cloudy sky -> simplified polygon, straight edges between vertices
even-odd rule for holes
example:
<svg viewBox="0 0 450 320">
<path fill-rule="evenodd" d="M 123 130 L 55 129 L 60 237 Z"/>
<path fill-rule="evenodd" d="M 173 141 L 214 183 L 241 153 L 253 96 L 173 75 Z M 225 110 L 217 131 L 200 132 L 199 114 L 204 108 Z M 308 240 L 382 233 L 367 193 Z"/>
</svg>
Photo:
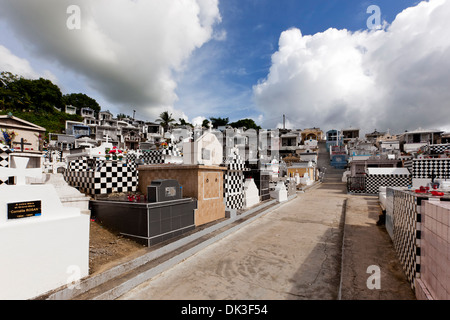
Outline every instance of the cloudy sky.
<svg viewBox="0 0 450 320">
<path fill-rule="evenodd" d="M 450 0 L 415 1 L 409 0 L 382 0 L 366 1 L 344 0 L 39 0 L 0 0 L 0 69 L 31 78 L 45 77 L 58 85 L 63 93 L 84 93 L 97 100 L 104 110 L 132 115 L 134 109 L 138 119 L 154 121 L 162 111 L 170 110 L 176 119 L 181 118 L 195 123 L 210 117 L 229 117 L 231 121 L 249 117 L 265 128 L 275 128 L 281 125 L 284 113 L 290 128 L 320 127 L 324 130 L 358 127 L 364 132 L 387 130 L 397 133 L 422 127 L 450 131 L 450 89 Z"/>
</svg>

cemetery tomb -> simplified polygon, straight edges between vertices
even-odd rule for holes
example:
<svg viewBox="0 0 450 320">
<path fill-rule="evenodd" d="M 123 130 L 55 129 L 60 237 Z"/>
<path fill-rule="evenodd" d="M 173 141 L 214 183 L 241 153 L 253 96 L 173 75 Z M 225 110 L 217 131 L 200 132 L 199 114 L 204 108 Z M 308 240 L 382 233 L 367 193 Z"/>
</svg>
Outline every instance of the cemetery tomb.
<svg viewBox="0 0 450 320">
<path fill-rule="evenodd" d="M 72 284 L 89 275 L 89 239 L 90 215 L 82 214 L 79 208 L 63 207 L 54 185 L 25 185 L 26 178 L 36 174 L 37 169 L 27 169 L 27 161 L 16 156 L 15 160 L 17 168 L 0 168 L 0 176 L 16 176 L 17 185 L 0 185 L 0 192 L 0 249 L 2 253 L 0 260 L 2 271 L 0 275 L 0 299 L 31 299 L 63 286 Z"/>
<path fill-rule="evenodd" d="M 136 192 L 138 181 L 137 165 L 132 162 L 112 161 L 102 160 L 99 158 L 88 158 L 84 157 L 80 159 L 71 161 L 68 165 L 68 167 L 64 174 L 65 178 L 69 185 L 75 187 L 84 193 L 91 195 L 100 195 L 109 194 L 115 192 Z"/>
<path fill-rule="evenodd" d="M 434 196 L 430 193 L 419 193 L 412 192 L 403 188 L 396 188 L 388 187 L 386 191 L 386 228 L 393 241 L 394 246 L 407 278 L 413 290 L 415 289 L 415 279 L 420 278 L 421 272 L 421 249 L 423 205 L 426 200 L 439 201 L 450 201 L 450 195 L 446 194 L 440 197 Z"/>
<path fill-rule="evenodd" d="M 404 168 L 368 168 L 366 178 L 366 190 L 365 190 L 367 194 L 378 194 L 380 187 L 408 187 L 412 182 L 410 173 L 408 169 Z"/>
<path fill-rule="evenodd" d="M 181 199 L 182 197 L 182 187 L 177 184 L 179 183 L 175 180 L 154 180 L 148 188 L 148 201 L 152 203 L 155 202 L 159 202 L 172 200 Z"/>
<path fill-rule="evenodd" d="M 284 182 L 282 181 L 278 181 L 273 191 L 270 191 L 270 196 L 275 199 L 279 202 L 283 202 L 288 200 L 288 195 L 286 187 Z"/>
<path fill-rule="evenodd" d="M 223 160 L 223 149 L 222 145 L 217 138 L 213 133 L 207 132 L 201 136 L 193 142 L 187 142 L 183 143 L 183 163 L 186 165 L 205 165 L 212 166 L 221 164 Z"/>
<path fill-rule="evenodd" d="M 9 166 L 9 156 L 12 152 L 9 147 L 0 143 L 0 168 L 8 168 Z M 9 176 L 4 176 L 0 175 L 0 185 L 5 184 L 13 184 L 13 178 L 7 177 Z"/>
<path fill-rule="evenodd" d="M 433 145 L 429 145 L 430 153 L 433 154 L 443 154 L 446 152 L 444 151 L 450 150 L 450 144 L 435 144 Z"/>
<path fill-rule="evenodd" d="M 418 178 L 429 179 L 433 174 L 437 178 L 441 179 L 450 178 L 450 159 L 444 158 L 436 158 L 434 159 L 413 159 L 412 169 L 413 173 L 413 178 Z"/>
<path fill-rule="evenodd" d="M 260 169 L 260 163 L 259 160 L 256 164 L 252 164 L 247 161 L 246 165 L 249 169 L 248 171 L 244 171 L 245 178 L 252 178 L 254 181 L 259 191 L 261 201 L 265 201 L 270 199 L 270 191 L 269 186 L 270 178 L 269 171 Z"/>
<path fill-rule="evenodd" d="M 248 178 L 245 180 L 244 191 L 245 196 L 244 199 L 244 207 L 248 209 L 249 208 L 255 205 L 260 203 L 259 191 L 255 183 L 253 178 Z"/>
<path fill-rule="evenodd" d="M 183 196 L 193 198 L 197 200 L 197 209 L 195 215 L 195 225 L 198 226 L 211 222 L 225 218 L 224 187 L 224 173 L 227 169 L 226 167 L 202 165 L 188 165 L 165 164 L 161 165 L 143 165 L 139 166 L 138 192 L 146 194 L 148 186 L 155 180 L 177 180 L 183 187 Z"/>
<path fill-rule="evenodd" d="M 119 200 L 101 200 L 91 201 L 91 207 L 92 213 L 101 223 L 142 244 L 147 246 L 151 246 L 181 235 L 194 229 L 195 225 L 194 217 L 197 206 L 197 201 L 192 198 L 182 198 L 182 188 L 176 180 L 156 180 L 148 187 L 147 202 L 144 198 L 138 199 L 129 199 L 129 201 Z"/>
<path fill-rule="evenodd" d="M 162 154 L 164 159 L 164 163 L 173 163 L 182 164 L 183 162 L 183 156 L 181 151 L 177 146 L 177 145 L 173 143 L 169 143 L 167 148 L 162 149 Z"/>
<path fill-rule="evenodd" d="M 227 168 L 228 169 L 224 175 L 224 195 L 226 207 L 229 209 L 234 209 L 239 210 L 244 207 L 244 173 L 245 167 L 244 162 L 241 158 L 237 152 L 233 152 L 228 158 L 226 162 Z"/>
<path fill-rule="evenodd" d="M 152 150 L 150 151 L 143 151 L 143 152 L 141 156 L 142 157 L 136 158 L 142 160 L 144 164 L 159 164 L 164 163 L 163 155 L 162 150 Z"/>
<path fill-rule="evenodd" d="M 296 195 L 297 189 L 297 184 L 295 180 L 293 179 L 287 179 L 285 183 L 287 190 L 287 196 L 290 197 L 294 195 Z"/>
<path fill-rule="evenodd" d="M 448 219 L 450 215 L 450 202 L 438 201 L 424 201 L 422 207 L 422 228 L 421 251 L 421 277 L 416 280 L 416 297 L 420 300 L 448 300 L 450 292 L 450 278 L 448 275 L 448 266 L 450 257 L 444 253 L 450 251 L 450 240 L 448 237 L 450 230 Z"/>
</svg>

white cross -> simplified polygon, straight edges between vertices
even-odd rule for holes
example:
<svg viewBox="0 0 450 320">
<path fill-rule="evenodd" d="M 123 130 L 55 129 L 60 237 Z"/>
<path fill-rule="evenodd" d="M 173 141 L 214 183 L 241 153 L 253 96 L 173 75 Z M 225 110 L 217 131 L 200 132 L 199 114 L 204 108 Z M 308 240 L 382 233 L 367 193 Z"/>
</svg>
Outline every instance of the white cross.
<svg viewBox="0 0 450 320">
<path fill-rule="evenodd" d="M 40 168 L 26 169 L 29 159 L 30 158 L 19 157 L 13 157 L 16 164 L 16 168 L 10 168 L 0 167 L 0 177 L 5 178 L 4 180 L 9 177 L 13 176 L 17 178 L 16 181 L 16 185 L 26 185 L 26 177 L 41 178 L 42 176 L 42 169 Z"/>
</svg>

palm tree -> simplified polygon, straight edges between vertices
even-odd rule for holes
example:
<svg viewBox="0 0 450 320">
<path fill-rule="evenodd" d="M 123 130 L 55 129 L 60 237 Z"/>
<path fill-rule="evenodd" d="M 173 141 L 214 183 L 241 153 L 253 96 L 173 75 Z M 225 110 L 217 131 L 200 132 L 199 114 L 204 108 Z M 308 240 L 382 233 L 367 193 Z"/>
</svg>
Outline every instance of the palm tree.
<svg viewBox="0 0 450 320">
<path fill-rule="evenodd" d="M 167 111 L 165 111 L 160 114 L 160 118 L 156 120 L 156 122 L 160 122 L 160 125 L 164 128 L 165 132 L 167 132 L 169 128 L 171 123 L 176 121 L 176 120 L 172 118 L 172 114 Z"/>
</svg>

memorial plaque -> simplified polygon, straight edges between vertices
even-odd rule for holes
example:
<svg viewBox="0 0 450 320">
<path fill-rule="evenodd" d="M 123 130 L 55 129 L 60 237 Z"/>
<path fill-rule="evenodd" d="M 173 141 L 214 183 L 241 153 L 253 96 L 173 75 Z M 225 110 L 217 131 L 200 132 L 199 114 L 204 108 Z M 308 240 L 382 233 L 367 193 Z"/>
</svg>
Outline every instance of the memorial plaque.
<svg viewBox="0 0 450 320">
<path fill-rule="evenodd" d="M 28 202 L 12 203 L 8 203 L 8 209 L 7 211 L 8 215 L 8 219 L 17 219 L 33 217 L 37 216 L 41 216 L 42 212 L 41 207 L 41 201 L 26 201 Z"/>
<path fill-rule="evenodd" d="M 202 149 L 202 159 L 205 160 L 211 160 L 211 150 L 210 150 L 203 148 Z"/>
<path fill-rule="evenodd" d="M 148 200 L 150 203 L 168 201 L 179 199 L 182 199 L 182 188 L 179 184 L 177 180 L 173 180 L 167 179 L 169 180 L 156 180 L 152 181 L 151 185 L 147 189 Z"/>
<path fill-rule="evenodd" d="M 174 187 L 166 187 L 165 189 L 165 193 L 166 197 L 175 197 L 177 194 L 177 189 Z"/>
</svg>

